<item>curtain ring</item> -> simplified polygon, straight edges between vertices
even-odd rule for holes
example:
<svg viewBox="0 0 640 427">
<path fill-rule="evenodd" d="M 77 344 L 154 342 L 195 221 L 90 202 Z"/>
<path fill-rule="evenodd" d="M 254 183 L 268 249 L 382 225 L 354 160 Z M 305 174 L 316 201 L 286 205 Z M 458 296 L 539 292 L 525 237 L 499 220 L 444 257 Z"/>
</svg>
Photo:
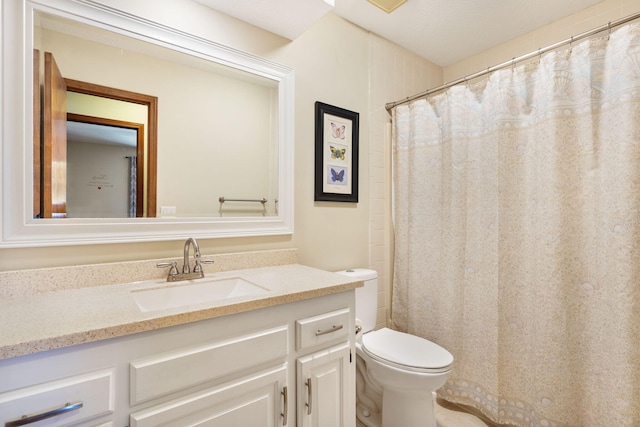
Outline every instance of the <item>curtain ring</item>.
<svg viewBox="0 0 640 427">
<path fill-rule="evenodd" d="M 515 59 L 517 58 L 513 57 L 512 59 L 511 68 L 512 73 L 514 72 L 515 66 Z"/>
<path fill-rule="evenodd" d="M 608 23 L 608 35 L 607 40 L 610 40 L 611 33 L 612 29 L 611 22 L 610 20 Z"/>
<path fill-rule="evenodd" d="M 538 63 L 542 62 L 541 61 L 542 55 L 541 48 L 539 48 L 538 51 L 538 55 L 539 61 Z"/>
<path fill-rule="evenodd" d="M 572 53 L 573 46 L 574 36 L 571 36 L 570 43 L 569 55 L 573 54 Z"/>
</svg>

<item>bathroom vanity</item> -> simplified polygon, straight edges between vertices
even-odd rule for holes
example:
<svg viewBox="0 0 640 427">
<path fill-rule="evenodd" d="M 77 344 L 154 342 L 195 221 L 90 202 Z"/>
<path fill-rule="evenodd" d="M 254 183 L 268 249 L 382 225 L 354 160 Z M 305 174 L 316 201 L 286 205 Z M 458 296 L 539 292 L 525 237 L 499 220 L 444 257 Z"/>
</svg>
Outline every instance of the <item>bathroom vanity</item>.
<svg viewBox="0 0 640 427">
<path fill-rule="evenodd" d="M 221 272 L 207 276 L 218 280 L 241 279 L 268 290 L 263 292 L 146 311 L 131 296 L 136 292 L 190 284 L 166 284 L 152 281 L 74 289 L 20 297 L 0 299 L 0 375 L 0 421 L 3 426 L 27 425 L 41 414 L 52 415 L 45 425 L 104 426 L 210 425 L 277 426 L 355 426 L 354 289 L 363 284 L 347 277 L 295 264 Z"/>
</svg>

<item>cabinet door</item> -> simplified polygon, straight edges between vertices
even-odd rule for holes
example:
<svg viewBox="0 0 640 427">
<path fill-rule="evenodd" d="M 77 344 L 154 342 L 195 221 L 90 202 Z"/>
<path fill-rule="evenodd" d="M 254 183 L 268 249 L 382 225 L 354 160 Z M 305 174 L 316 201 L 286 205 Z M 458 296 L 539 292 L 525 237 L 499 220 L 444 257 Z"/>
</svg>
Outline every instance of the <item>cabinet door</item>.
<svg viewBox="0 0 640 427">
<path fill-rule="evenodd" d="M 287 386 L 286 364 L 281 367 L 251 375 L 228 383 L 139 411 L 130 416 L 130 427 L 183 426 L 234 427 L 271 427 L 288 425 L 287 402 Z"/>
<path fill-rule="evenodd" d="M 297 360 L 297 378 L 298 404 L 297 410 L 299 427 L 343 427 L 352 426 L 354 421 L 348 415 L 354 413 L 346 407 L 352 400 L 349 395 L 349 384 L 350 346 L 348 342 L 340 345 L 316 352 Z"/>
</svg>

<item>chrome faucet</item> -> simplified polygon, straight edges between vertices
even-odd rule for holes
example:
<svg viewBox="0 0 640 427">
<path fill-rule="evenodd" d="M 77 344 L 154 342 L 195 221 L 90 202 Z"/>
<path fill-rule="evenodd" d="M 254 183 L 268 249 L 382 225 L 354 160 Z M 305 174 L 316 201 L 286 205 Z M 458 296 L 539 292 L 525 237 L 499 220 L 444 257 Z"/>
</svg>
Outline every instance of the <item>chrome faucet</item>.
<svg viewBox="0 0 640 427">
<path fill-rule="evenodd" d="M 194 257 L 195 263 L 193 273 L 202 273 L 201 260 L 201 256 L 199 246 L 196 240 L 190 237 L 186 241 L 184 245 L 183 259 L 183 263 L 182 274 L 190 274 L 191 272 L 189 262 L 189 254 L 190 246 L 193 246 L 194 252 Z"/>
<path fill-rule="evenodd" d="M 183 260 L 182 273 L 178 272 L 176 261 L 158 263 L 156 267 L 170 267 L 169 273 L 166 280 L 170 282 L 185 280 L 203 278 L 204 274 L 202 267 L 202 263 L 214 263 L 214 260 L 202 260 L 199 246 L 196 240 L 190 237 L 185 241 L 183 253 Z M 193 246 L 194 253 L 193 256 L 195 261 L 193 269 L 191 271 L 189 260 L 190 246 Z"/>
</svg>

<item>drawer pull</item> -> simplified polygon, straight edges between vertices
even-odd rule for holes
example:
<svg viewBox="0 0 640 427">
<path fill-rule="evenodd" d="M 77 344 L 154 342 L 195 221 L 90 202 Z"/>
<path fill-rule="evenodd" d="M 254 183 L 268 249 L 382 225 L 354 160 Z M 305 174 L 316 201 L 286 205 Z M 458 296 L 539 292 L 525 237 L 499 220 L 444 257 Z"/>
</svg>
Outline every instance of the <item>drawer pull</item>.
<svg viewBox="0 0 640 427">
<path fill-rule="evenodd" d="M 77 410 L 83 407 L 83 402 L 79 401 L 80 402 L 67 403 L 60 407 L 54 409 L 39 413 L 31 415 L 24 415 L 19 419 L 11 421 L 5 423 L 5 427 L 16 427 L 25 425 L 33 423 L 56 416 L 61 415 L 70 411 Z"/>
<path fill-rule="evenodd" d="M 343 329 L 343 325 L 335 325 L 330 328 L 325 330 L 317 330 L 315 334 L 317 336 L 319 336 L 327 334 Z"/>
</svg>

